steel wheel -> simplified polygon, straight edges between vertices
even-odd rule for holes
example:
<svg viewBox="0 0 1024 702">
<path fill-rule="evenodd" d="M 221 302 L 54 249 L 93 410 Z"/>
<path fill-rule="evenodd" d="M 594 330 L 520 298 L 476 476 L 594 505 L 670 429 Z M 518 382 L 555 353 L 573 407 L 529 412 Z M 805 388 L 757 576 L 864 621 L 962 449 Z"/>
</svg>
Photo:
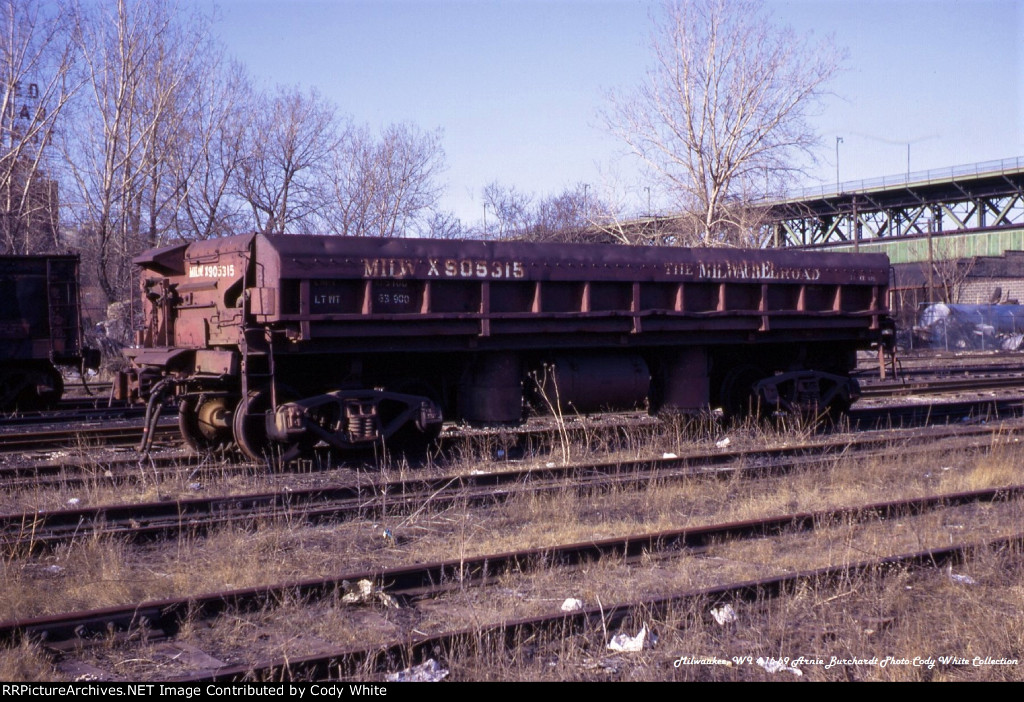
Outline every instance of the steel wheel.
<svg viewBox="0 0 1024 702">
<path fill-rule="evenodd" d="M 730 369 L 726 374 L 721 384 L 720 391 L 720 402 L 723 410 L 728 417 L 737 418 L 758 414 L 766 409 L 759 406 L 759 398 L 754 391 L 754 385 L 767 376 L 765 372 L 751 364 L 743 364 Z"/>
<path fill-rule="evenodd" d="M 390 437 L 386 438 L 384 442 L 388 450 L 401 454 L 409 458 L 420 459 L 424 458 L 437 443 L 442 429 L 442 425 L 434 425 L 422 430 L 414 419 L 403 426 Z M 413 380 L 400 383 L 394 388 L 394 392 L 424 397 L 440 405 L 438 393 L 429 385 L 425 382 Z M 385 419 L 382 424 L 388 424 Z"/>
<path fill-rule="evenodd" d="M 4 411 L 8 411 L 16 409 L 19 404 L 19 398 L 28 385 L 28 381 L 23 372 L 17 369 L 0 370 L 0 408 Z"/>
<path fill-rule="evenodd" d="M 271 407 L 271 394 L 269 388 L 250 391 L 247 397 L 240 400 L 232 418 L 232 426 L 235 442 L 243 453 L 252 460 L 258 461 L 267 460 L 276 465 L 281 465 L 301 456 L 306 447 L 304 443 L 281 444 L 270 440 L 266 430 L 266 416 Z M 295 395 L 279 389 L 279 398 L 292 397 Z"/>
<path fill-rule="evenodd" d="M 232 442 L 232 421 L 231 398 L 225 396 L 203 397 L 185 397 L 179 405 L 179 429 L 186 444 L 193 452 L 202 453 L 207 451 L 226 448 Z"/>
<path fill-rule="evenodd" d="M 63 394 L 64 384 L 62 375 L 55 368 L 28 367 L 30 368 L 11 368 L 0 370 L 0 409 L 7 411 L 14 410 L 23 411 L 36 411 L 56 407 Z M 50 389 L 39 389 L 48 385 Z"/>
</svg>

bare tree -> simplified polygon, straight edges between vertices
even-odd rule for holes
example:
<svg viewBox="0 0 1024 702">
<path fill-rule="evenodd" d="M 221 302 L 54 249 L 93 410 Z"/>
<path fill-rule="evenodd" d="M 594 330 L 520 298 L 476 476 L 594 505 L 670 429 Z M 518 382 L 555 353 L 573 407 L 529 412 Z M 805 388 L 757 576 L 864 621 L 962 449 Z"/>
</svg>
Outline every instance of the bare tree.
<svg viewBox="0 0 1024 702">
<path fill-rule="evenodd" d="M 205 56 L 207 20 L 199 15 L 180 15 L 168 0 L 117 0 L 116 4 L 97 7 L 84 21 L 77 37 L 89 97 L 79 105 L 63 145 L 67 163 L 80 200 L 74 205 L 96 272 L 97 281 L 110 301 L 120 300 L 130 289 L 131 259 L 139 250 L 161 244 L 172 224 L 182 185 L 171 166 L 189 136 L 186 117 L 203 74 L 199 57 Z"/>
<path fill-rule="evenodd" d="M 924 278 L 927 282 L 927 296 L 929 302 L 939 301 L 951 304 L 959 303 L 977 263 L 977 257 L 968 255 L 964 241 L 946 240 L 939 239 L 939 242 L 929 242 L 926 259 L 919 264 Z"/>
<path fill-rule="evenodd" d="M 377 191 L 380 186 L 375 176 L 376 151 L 374 141 L 367 126 L 347 128 L 339 146 L 332 154 L 327 180 L 330 206 L 325 214 L 326 227 L 334 234 L 346 236 L 368 236 L 375 228 L 375 202 L 380 196 Z"/>
<path fill-rule="evenodd" d="M 62 3 L 45 4 L 30 0 L 0 0 L 0 236 L 3 252 L 10 254 L 24 254 L 59 249 L 58 186 L 49 157 L 59 118 L 79 86 L 71 75 L 77 55 L 73 40 L 78 18 L 72 6 Z"/>
<path fill-rule="evenodd" d="M 140 93 L 140 114 L 149 133 L 143 142 L 140 164 L 142 175 L 139 210 L 140 214 L 139 234 L 144 245 L 150 247 L 162 245 L 175 230 L 179 207 L 190 182 L 190 172 L 183 165 L 194 164 L 194 144 L 202 138 L 199 110 L 203 103 L 203 89 L 214 77 L 219 62 L 219 51 L 208 39 L 202 17 L 175 14 L 170 19 L 168 30 L 154 42 L 146 67 L 148 75 Z"/>
<path fill-rule="evenodd" d="M 440 131 L 424 132 L 413 124 L 393 124 L 385 129 L 378 146 L 375 172 L 385 186 L 375 204 L 379 223 L 378 236 L 403 236 L 420 217 L 436 204 L 441 192 L 438 176 L 445 167 L 445 156 L 442 148 Z"/>
<path fill-rule="evenodd" d="M 365 127 L 348 130 L 335 152 L 328 179 L 332 202 L 324 216 L 329 230 L 341 235 L 390 237 L 422 233 L 431 229 L 430 220 L 442 190 L 438 178 L 446 163 L 439 131 L 424 132 L 412 124 L 394 124 L 385 128 L 378 139 Z"/>
<path fill-rule="evenodd" d="M 427 231 L 429 238 L 442 239 L 461 239 L 467 237 L 467 232 L 463 225 L 462 221 L 452 212 L 437 210 L 433 211 L 427 222 Z"/>
<path fill-rule="evenodd" d="M 574 187 L 564 189 L 561 193 L 541 199 L 536 206 L 528 237 L 533 240 L 571 243 L 593 241 L 591 232 L 594 222 L 590 214 L 604 210 L 602 203 L 594 202 L 593 196 L 588 203 L 588 185 L 578 184 Z"/>
<path fill-rule="evenodd" d="M 693 240 L 677 243 L 726 244 L 745 243 L 737 216 L 742 206 L 767 192 L 776 191 L 781 181 L 801 172 L 800 159 L 810 158 L 818 139 L 808 119 L 839 66 L 839 57 L 829 43 L 811 46 L 787 30 L 772 25 L 760 0 L 669 0 L 656 24 L 652 45 L 656 63 L 645 83 L 631 93 L 614 95 L 605 122 L 653 172 L 689 220 Z"/>
<path fill-rule="evenodd" d="M 480 229 L 468 233 L 485 238 L 510 239 L 530 241 L 570 243 L 614 243 L 628 241 L 605 229 L 611 218 L 611 207 L 590 191 L 590 185 L 579 183 L 553 195 L 545 196 L 523 193 L 515 188 L 492 181 L 482 191 L 486 218 Z"/>
<path fill-rule="evenodd" d="M 512 186 L 504 186 L 494 180 L 483 188 L 484 213 L 483 232 L 484 238 L 507 238 L 523 232 L 528 228 L 532 220 L 532 196 L 518 191 Z"/>
<path fill-rule="evenodd" d="M 588 184 L 579 183 L 553 195 L 541 196 L 521 192 L 513 186 L 507 186 L 493 180 L 482 191 L 486 218 L 481 228 L 468 234 L 485 238 L 512 239 L 526 241 L 569 243 L 639 243 L 614 228 L 614 221 L 621 218 L 609 203 L 594 194 Z"/>
<path fill-rule="evenodd" d="M 265 233 L 282 233 L 308 230 L 323 212 L 326 196 L 324 184 L 331 156 L 341 142 L 338 119 L 335 106 L 321 97 L 315 89 L 304 92 L 298 88 L 279 87 L 273 95 L 263 99 L 268 108 L 255 113 L 244 147 L 246 154 L 239 167 L 238 193 L 251 209 L 256 229 Z"/>
<path fill-rule="evenodd" d="M 226 62 L 216 53 L 216 60 L 211 62 L 188 115 L 188 133 L 192 136 L 182 146 L 172 164 L 180 195 L 174 221 L 176 236 L 183 240 L 202 239 L 241 233 L 249 222 L 244 201 L 237 197 L 235 186 L 246 153 L 245 142 L 256 103 L 248 77 L 242 66 L 235 62 Z"/>
</svg>

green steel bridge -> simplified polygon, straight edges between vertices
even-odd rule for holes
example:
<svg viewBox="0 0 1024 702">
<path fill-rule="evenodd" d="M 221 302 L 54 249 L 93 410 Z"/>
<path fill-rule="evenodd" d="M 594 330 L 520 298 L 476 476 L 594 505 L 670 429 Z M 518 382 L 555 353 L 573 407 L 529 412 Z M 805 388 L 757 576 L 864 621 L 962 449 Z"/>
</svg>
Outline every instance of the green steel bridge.
<svg viewBox="0 0 1024 702">
<path fill-rule="evenodd" d="M 766 224 L 770 231 L 771 246 L 887 253 L 894 264 L 947 259 L 961 259 L 979 256 L 998 256 L 1009 250 L 1024 250 L 1024 157 L 861 181 L 842 183 L 836 188 L 806 190 L 790 198 L 769 203 Z"/>
</svg>

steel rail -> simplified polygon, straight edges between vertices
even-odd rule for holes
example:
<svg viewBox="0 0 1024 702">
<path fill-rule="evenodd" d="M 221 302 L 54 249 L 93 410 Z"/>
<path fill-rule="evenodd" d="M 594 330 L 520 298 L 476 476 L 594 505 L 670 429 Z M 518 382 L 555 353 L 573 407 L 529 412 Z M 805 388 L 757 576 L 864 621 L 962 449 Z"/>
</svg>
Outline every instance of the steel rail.
<svg viewBox="0 0 1024 702">
<path fill-rule="evenodd" d="M 862 437 L 834 444 L 807 444 L 769 449 L 717 450 L 713 453 L 570 465 L 521 468 L 514 470 L 436 478 L 371 481 L 352 485 L 209 497 L 0 515 L 0 541 L 7 550 L 36 549 L 95 533 L 135 539 L 205 531 L 218 525 L 285 516 L 310 522 L 358 517 L 406 514 L 429 503 L 433 509 L 443 509 L 454 503 L 485 504 L 504 500 L 517 493 L 555 493 L 569 488 L 599 489 L 640 480 L 684 479 L 706 475 L 749 475 L 780 474 L 836 456 L 890 450 L 893 439 L 888 437 Z M 967 439 L 1008 434 L 1005 428 L 967 427 L 938 436 L 914 436 L 909 443 L 922 443 L 931 451 L 939 438 Z M 968 448 L 988 449 L 992 442 L 983 440 Z"/>
<path fill-rule="evenodd" d="M 224 667 L 187 676 L 171 678 L 171 682 L 223 682 L 247 680 L 265 681 L 336 678 L 405 668 L 431 658 L 449 659 L 474 651 L 487 649 L 493 644 L 509 649 L 544 633 L 561 637 L 593 631 L 599 627 L 605 630 L 619 627 L 629 618 L 641 611 L 644 619 L 665 615 L 673 609 L 706 600 L 710 608 L 721 602 L 755 602 L 794 592 L 801 584 L 828 585 L 876 570 L 939 567 L 962 562 L 975 550 L 1020 548 L 1024 543 L 1024 533 L 985 542 L 963 544 L 826 567 L 732 584 L 690 590 L 668 596 L 599 605 L 572 612 L 523 618 L 487 626 L 476 625 L 433 636 L 411 636 L 400 641 L 369 647 L 342 647 L 327 653 Z"/>
<path fill-rule="evenodd" d="M 83 426 L 64 428 L 0 433 L 0 453 L 17 452 L 28 450 L 71 448 L 87 445 L 91 442 L 100 442 L 104 444 L 127 445 L 136 444 L 141 439 L 143 431 L 142 425 L 130 425 L 116 426 Z M 163 423 L 155 430 L 162 441 L 177 434 L 177 422 Z"/>
<path fill-rule="evenodd" d="M 350 573 L 341 576 L 235 590 L 4 622 L 0 623 L 0 640 L 12 645 L 28 638 L 52 647 L 145 627 L 151 637 L 173 636 L 186 616 L 213 617 L 229 609 L 253 611 L 282 600 L 289 594 L 309 600 L 330 596 L 350 583 L 365 580 L 380 584 L 388 594 L 398 597 L 418 597 L 445 590 L 450 583 L 483 585 L 490 579 L 507 572 L 527 572 L 552 565 L 569 566 L 597 558 L 618 557 L 632 559 L 654 552 L 687 554 L 719 541 L 755 538 L 811 530 L 845 520 L 885 519 L 963 504 L 1013 499 L 1024 495 L 1024 484 L 983 490 L 936 495 L 827 510 L 793 513 L 753 520 L 632 535 L 407 566 Z"/>
</svg>

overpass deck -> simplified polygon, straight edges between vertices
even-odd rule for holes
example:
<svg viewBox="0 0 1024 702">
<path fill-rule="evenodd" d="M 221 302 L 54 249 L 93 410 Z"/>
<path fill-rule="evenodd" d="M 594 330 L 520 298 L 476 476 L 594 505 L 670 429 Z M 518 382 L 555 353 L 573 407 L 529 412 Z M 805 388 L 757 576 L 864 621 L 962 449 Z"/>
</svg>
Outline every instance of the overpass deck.
<svg viewBox="0 0 1024 702">
<path fill-rule="evenodd" d="M 772 241 L 777 246 L 858 245 L 896 238 L 1024 228 L 1024 157 L 863 181 L 844 183 L 830 192 L 822 189 L 804 192 L 796 197 L 769 203 L 767 225 L 772 229 Z"/>
</svg>

